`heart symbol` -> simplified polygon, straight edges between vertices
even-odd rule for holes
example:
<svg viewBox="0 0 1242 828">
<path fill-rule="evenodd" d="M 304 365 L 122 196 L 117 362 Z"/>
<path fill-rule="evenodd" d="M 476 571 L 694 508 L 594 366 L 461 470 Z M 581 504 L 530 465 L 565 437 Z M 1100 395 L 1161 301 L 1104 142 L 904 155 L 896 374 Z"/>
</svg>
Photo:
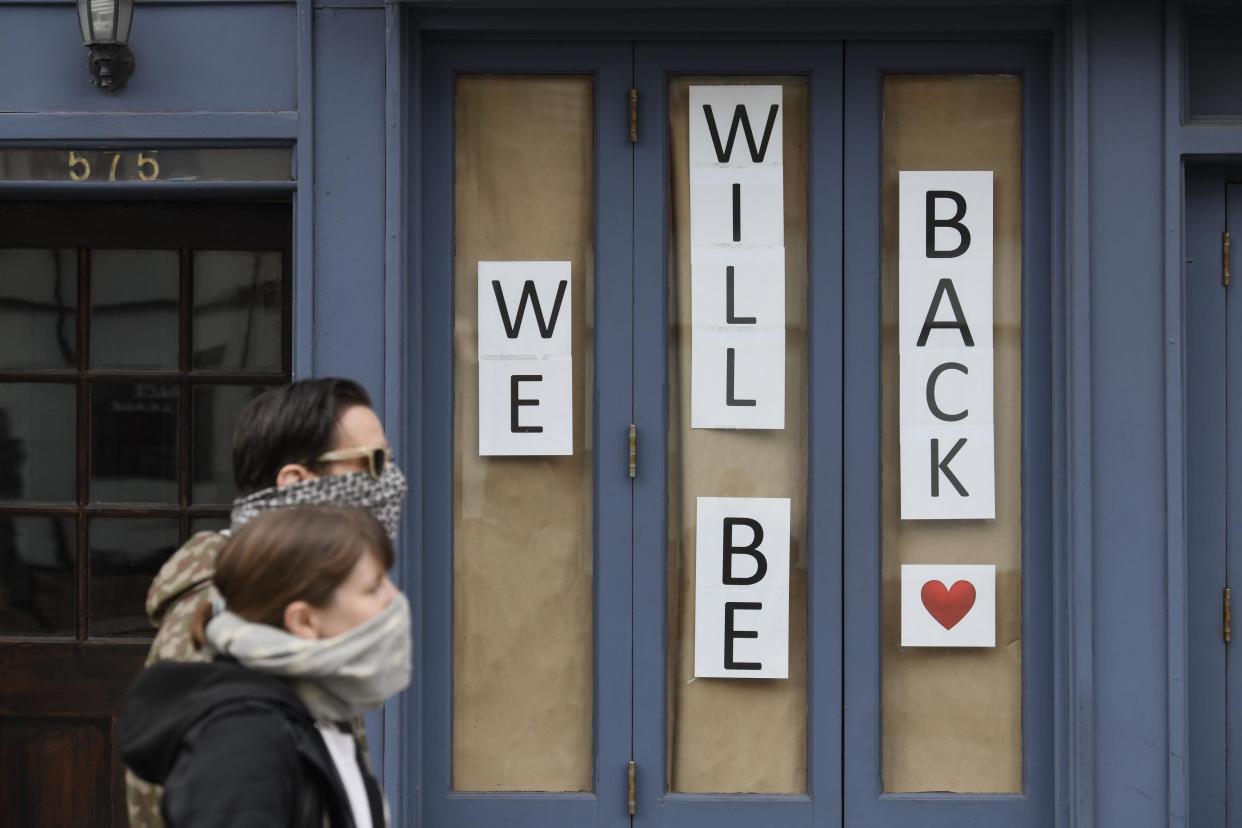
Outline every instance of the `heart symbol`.
<svg viewBox="0 0 1242 828">
<path fill-rule="evenodd" d="M 948 589 L 940 580 L 931 580 L 924 584 L 921 591 L 922 603 L 933 618 L 947 630 L 958 624 L 972 608 L 976 600 L 976 590 L 971 582 L 958 580 Z"/>
</svg>

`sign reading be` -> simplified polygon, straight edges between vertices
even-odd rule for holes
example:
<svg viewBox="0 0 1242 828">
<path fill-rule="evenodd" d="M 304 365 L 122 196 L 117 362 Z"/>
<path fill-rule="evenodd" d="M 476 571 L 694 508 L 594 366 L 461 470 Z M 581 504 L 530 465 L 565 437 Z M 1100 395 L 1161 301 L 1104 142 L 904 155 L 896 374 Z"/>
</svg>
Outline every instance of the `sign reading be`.
<svg viewBox="0 0 1242 828">
<path fill-rule="evenodd" d="M 786 498 L 725 498 L 699 497 L 697 501 L 695 639 L 695 677 L 788 678 L 788 664 L 790 540 L 790 500 Z"/>
</svg>

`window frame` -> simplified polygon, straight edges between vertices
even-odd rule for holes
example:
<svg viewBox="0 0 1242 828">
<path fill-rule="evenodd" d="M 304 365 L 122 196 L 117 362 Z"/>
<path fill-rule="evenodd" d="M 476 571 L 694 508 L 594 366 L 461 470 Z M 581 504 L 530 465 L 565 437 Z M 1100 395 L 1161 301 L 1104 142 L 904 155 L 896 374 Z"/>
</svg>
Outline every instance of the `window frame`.
<svg viewBox="0 0 1242 828">
<path fill-rule="evenodd" d="M 146 642 L 147 636 L 94 636 L 90 634 L 91 598 L 90 524 L 97 518 L 177 519 L 179 544 L 190 538 L 196 520 L 227 518 L 232 507 L 226 503 L 195 504 L 192 499 L 193 392 L 200 387 L 281 385 L 291 381 L 293 359 L 292 246 L 292 206 L 288 203 L 173 203 L 139 202 L 114 203 L 0 202 L 0 248 L 74 249 L 77 263 L 76 360 L 73 368 L 0 368 L 0 383 L 43 383 L 74 386 L 76 401 L 74 501 L 59 502 L 0 500 L 0 517 L 72 517 L 75 528 L 75 634 L 0 633 L 0 642 Z M 176 249 L 179 263 L 177 368 L 173 369 L 97 369 L 90 367 L 90 251 L 98 249 Z M 280 371 L 194 369 L 192 365 L 194 252 L 201 250 L 280 252 L 281 260 Z M 127 501 L 92 503 L 90 496 L 90 460 L 95 428 L 91 415 L 94 389 L 101 384 L 133 384 L 138 383 L 177 385 L 176 442 L 177 503 Z"/>
</svg>

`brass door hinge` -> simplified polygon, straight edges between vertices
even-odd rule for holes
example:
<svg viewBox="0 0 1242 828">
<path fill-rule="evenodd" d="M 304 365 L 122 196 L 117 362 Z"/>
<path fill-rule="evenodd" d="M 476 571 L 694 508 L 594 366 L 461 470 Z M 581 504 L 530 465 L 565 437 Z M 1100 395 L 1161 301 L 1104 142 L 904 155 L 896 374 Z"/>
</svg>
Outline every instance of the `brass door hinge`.
<svg viewBox="0 0 1242 828">
<path fill-rule="evenodd" d="M 1223 640 L 1228 644 L 1231 640 L 1231 589 L 1226 587 L 1223 592 Z"/>
<path fill-rule="evenodd" d="M 629 93 L 629 139 L 631 143 L 637 143 L 637 112 L 638 90 L 632 87 Z"/>
<path fill-rule="evenodd" d="M 1229 287 L 1231 280 L 1231 240 L 1229 231 L 1225 230 L 1222 235 L 1222 283 L 1224 287 Z"/>
<path fill-rule="evenodd" d="M 628 425 L 628 474 L 631 479 L 636 478 L 637 458 L 637 429 L 635 424 Z"/>
<path fill-rule="evenodd" d="M 628 800 L 628 814 L 632 816 L 636 815 L 636 762 L 630 759 L 627 769 Z"/>
</svg>

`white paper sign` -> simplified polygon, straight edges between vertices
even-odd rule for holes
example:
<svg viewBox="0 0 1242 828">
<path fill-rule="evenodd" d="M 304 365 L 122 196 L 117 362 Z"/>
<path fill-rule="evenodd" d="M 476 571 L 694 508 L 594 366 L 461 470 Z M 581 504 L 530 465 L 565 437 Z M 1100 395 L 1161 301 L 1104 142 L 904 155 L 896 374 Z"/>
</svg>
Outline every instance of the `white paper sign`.
<svg viewBox="0 0 1242 828">
<path fill-rule="evenodd" d="M 781 86 L 691 86 L 689 92 L 692 359 L 691 368 L 691 426 L 695 428 L 780 429 L 784 427 L 785 312 L 784 300 L 783 118 Z"/>
<path fill-rule="evenodd" d="M 901 570 L 901 647 L 995 647 L 995 591 L 996 566 L 992 565 L 902 565 Z"/>
<path fill-rule="evenodd" d="M 723 498 L 701 497 L 697 499 L 695 639 L 695 677 L 788 678 L 790 533 L 790 500 L 786 498 Z"/>
<path fill-rule="evenodd" d="M 479 455 L 569 455 L 573 453 L 572 368 L 572 301 L 570 261 L 480 262 L 478 268 Z"/>
<path fill-rule="evenodd" d="M 989 519 L 995 517 L 995 488 L 993 342 L 993 173 L 989 171 L 900 172 L 899 178 L 899 317 L 901 518 L 906 519 Z"/>
</svg>

